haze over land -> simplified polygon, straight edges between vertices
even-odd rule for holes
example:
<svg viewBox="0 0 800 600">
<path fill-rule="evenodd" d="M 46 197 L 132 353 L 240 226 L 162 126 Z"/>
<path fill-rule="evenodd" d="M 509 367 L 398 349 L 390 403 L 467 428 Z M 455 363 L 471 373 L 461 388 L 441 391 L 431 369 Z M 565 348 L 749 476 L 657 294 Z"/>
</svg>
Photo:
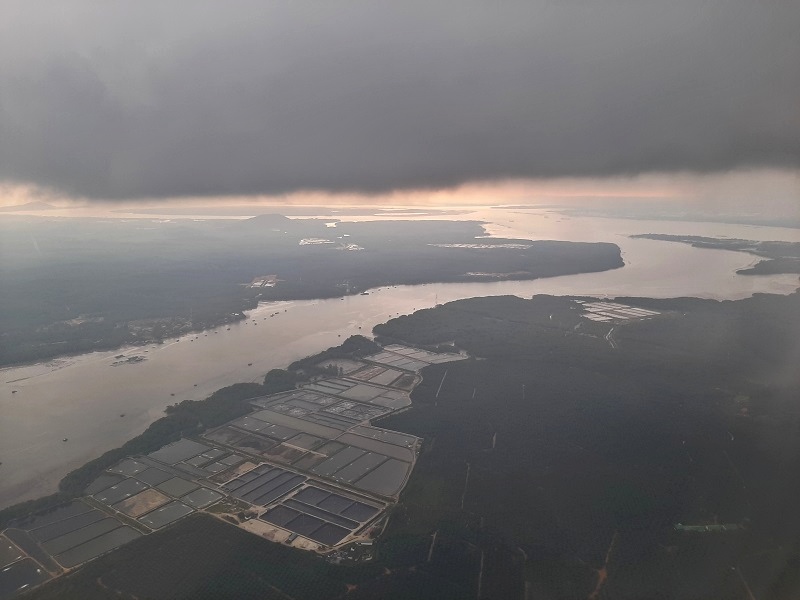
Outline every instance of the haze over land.
<svg viewBox="0 0 800 600">
<path fill-rule="evenodd" d="M 794 0 L 503 2 L 274 1 L 108 2 L 69 0 L 44 7 L 28 1 L 7 0 L 0 5 L 0 598 L 206 598 L 328 600 L 559 599 L 794 600 L 800 589 L 800 408 L 800 288 L 800 4 Z"/>
</svg>

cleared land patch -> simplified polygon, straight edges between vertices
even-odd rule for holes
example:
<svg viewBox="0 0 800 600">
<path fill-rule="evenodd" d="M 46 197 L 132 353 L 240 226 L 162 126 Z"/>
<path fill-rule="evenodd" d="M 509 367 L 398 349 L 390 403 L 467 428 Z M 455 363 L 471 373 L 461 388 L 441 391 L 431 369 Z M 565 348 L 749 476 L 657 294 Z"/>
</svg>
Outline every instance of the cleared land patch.
<svg viewBox="0 0 800 600">
<path fill-rule="evenodd" d="M 146 513 L 170 501 L 169 497 L 154 489 L 148 489 L 113 506 L 115 509 L 133 518 L 137 518 Z"/>
</svg>

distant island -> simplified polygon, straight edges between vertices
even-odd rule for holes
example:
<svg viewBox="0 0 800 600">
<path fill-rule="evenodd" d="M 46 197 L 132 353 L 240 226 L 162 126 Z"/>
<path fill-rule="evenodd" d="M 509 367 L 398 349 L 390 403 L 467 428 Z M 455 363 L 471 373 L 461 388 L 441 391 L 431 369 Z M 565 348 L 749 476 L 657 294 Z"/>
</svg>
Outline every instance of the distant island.
<svg viewBox="0 0 800 600">
<path fill-rule="evenodd" d="M 764 241 L 758 241 L 739 239 L 717 238 L 698 236 L 685 236 L 662 234 L 640 234 L 629 236 L 635 238 L 684 243 L 699 248 L 718 249 L 736 251 L 749 253 L 766 259 L 749 268 L 737 270 L 738 274 L 749 275 L 800 274 L 800 242 Z"/>
</svg>

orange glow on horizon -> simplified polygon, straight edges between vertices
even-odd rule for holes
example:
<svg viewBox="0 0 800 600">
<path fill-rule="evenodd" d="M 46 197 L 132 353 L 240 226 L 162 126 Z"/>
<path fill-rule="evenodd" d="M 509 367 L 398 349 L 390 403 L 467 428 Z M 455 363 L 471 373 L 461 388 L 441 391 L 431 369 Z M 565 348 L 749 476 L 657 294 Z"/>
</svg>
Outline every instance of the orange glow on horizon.
<svg viewBox="0 0 800 600">
<path fill-rule="evenodd" d="M 303 191 L 279 195 L 192 197 L 114 201 L 100 201 L 74 198 L 25 185 L 0 185 L 0 208 L 35 202 L 43 202 L 52 205 L 67 217 L 72 209 L 96 209 L 100 212 L 129 208 L 156 208 L 160 206 L 204 207 L 237 206 L 321 206 L 354 207 L 440 207 L 444 208 L 510 205 L 539 205 L 546 204 L 579 205 L 599 201 L 637 202 L 678 201 L 709 202 L 719 206 L 738 200 L 740 204 L 750 203 L 755 210 L 764 198 L 777 198 L 793 213 L 792 206 L 800 196 L 800 174 L 795 171 L 755 170 L 709 175 L 679 174 L 652 174 L 629 177 L 581 179 L 569 178 L 546 180 L 512 180 L 468 183 L 444 189 L 400 190 L 379 194 L 314 191 Z"/>
</svg>

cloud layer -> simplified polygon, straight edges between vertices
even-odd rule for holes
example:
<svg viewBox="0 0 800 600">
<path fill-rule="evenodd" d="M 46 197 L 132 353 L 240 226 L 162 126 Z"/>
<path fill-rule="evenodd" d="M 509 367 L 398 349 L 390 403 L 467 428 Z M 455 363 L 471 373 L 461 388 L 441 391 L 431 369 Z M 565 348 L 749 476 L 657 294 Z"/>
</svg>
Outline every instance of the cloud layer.
<svg viewBox="0 0 800 600">
<path fill-rule="evenodd" d="M 598 176 L 686 170 L 706 173 L 748 166 L 800 168 L 800 1 L 787 1 L 539 2 L 402 1 L 292 2 L 86 2 L 75 0 L 38 6 L 36 2 L 7 0 L 0 9 L 0 181 L 46 186 L 70 195 L 104 199 L 291 192 L 308 189 L 367 192 L 456 185 L 463 182 L 519 177 L 533 178 Z"/>
</svg>

